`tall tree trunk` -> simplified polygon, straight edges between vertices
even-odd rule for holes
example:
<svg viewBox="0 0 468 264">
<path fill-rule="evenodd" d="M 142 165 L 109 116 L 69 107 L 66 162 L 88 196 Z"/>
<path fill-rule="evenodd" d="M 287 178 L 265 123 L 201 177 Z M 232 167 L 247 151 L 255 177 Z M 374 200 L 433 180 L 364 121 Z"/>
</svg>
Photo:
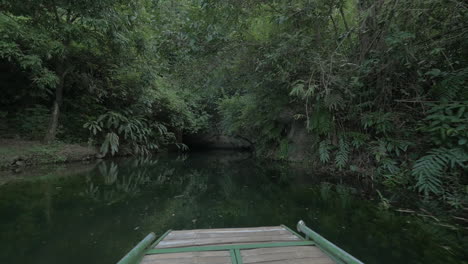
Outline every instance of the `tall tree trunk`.
<svg viewBox="0 0 468 264">
<path fill-rule="evenodd" d="M 55 90 L 55 97 L 50 118 L 49 125 L 44 138 L 44 143 L 48 144 L 52 143 L 55 139 L 57 131 L 59 121 L 60 109 L 62 105 L 63 99 L 63 95 L 64 83 L 67 72 L 66 70 L 62 70 L 64 66 L 60 65 L 59 64 L 59 69 L 58 67 L 60 73 L 59 78 L 59 82 Z"/>
</svg>

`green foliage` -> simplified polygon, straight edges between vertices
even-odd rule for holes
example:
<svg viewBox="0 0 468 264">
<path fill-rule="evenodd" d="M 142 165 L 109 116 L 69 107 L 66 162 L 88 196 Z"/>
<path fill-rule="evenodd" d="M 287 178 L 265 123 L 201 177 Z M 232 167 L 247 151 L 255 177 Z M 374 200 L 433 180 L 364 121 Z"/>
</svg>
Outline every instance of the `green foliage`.
<svg viewBox="0 0 468 264">
<path fill-rule="evenodd" d="M 332 146 L 329 140 L 324 140 L 319 143 L 319 158 L 321 162 L 326 163 L 330 161 L 330 151 L 332 148 Z"/>
<path fill-rule="evenodd" d="M 7 12 L 0 12 L 0 58 L 13 63 L 17 63 L 20 68 L 30 73 L 30 79 L 34 82 L 36 87 L 46 91 L 55 88 L 58 82 L 58 76 L 45 65 L 48 58 L 54 55 L 59 50 L 58 43 L 51 38 L 49 32 L 39 30 L 31 25 L 31 18 L 19 15 L 17 16 Z"/>
<path fill-rule="evenodd" d="M 364 129 L 370 129 L 374 130 L 376 134 L 385 135 L 391 132 L 394 127 L 394 120 L 393 113 L 373 112 L 369 112 L 362 116 L 361 121 L 362 125 Z"/>
<path fill-rule="evenodd" d="M 114 156 L 119 150 L 119 145 L 123 143 L 129 144 L 133 153 L 140 155 L 149 155 L 153 151 L 159 149 L 160 144 L 168 143 L 175 136 L 169 132 L 163 124 L 155 123 L 149 123 L 144 117 L 136 115 L 131 111 L 125 111 L 122 113 L 110 111 L 100 116 L 95 120 L 88 122 L 83 126 L 91 132 L 93 137 L 102 137 L 103 139 L 100 150 L 103 155 L 110 153 Z"/>
<path fill-rule="evenodd" d="M 308 127 L 311 131 L 316 133 L 320 135 L 326 135 L 332 132 L 334 124 L 333 123 L 333 119 L 332 115 L 329 110 L 324 108 L 319 105 L 318 106 L 314 108 L 310 116 L 310 119 Z"/>
<path fill-rule="evenodd" d="M 253 143 L 258 155 L 288 159 L 294 144 L 310 144 L 305 149 L 317 151 L 311 157 L 347 173 L 384 181 L 394 186 L 415 188 L 427 194 L 442 194 L 460 197 L 460 157 L 449 153 L 456 150 L 468 151 L 467 116 L 468 38 L 465 31 L 468 15 L 460 1 L 335 1 L 331 0 L 265 1 L 152 1 L 146 0 L 129 3 L 122 1 L 7 1 L 2 1 L 0 15 L 0 84 L 5 91 L 0 109 L 9 119 L 34 105 L 42 105 L 30 115 L 21 129 L 41 131 L 40 125 L 49 123 L 41 119 L 55 100 L 60 103 L 60 139 L 83 141 L 88 131 L 104 153 L 114 154 L 129 145 L 133 153 L 146 154 L 169 144 L 184 147 L 180 141 L 184 134 L 209 133 L 243 137 Z M 64 101 L 60 102 L 59 92 L 63 88 Z M 455 204 L 463 198 L 454 198 Z"/>
<path fill-rule="evenodd" d="M 466 91 L 466 81 L 468 77 L 468 69 L 466 67 L 454 72 L 452 71 L 442 72 L 440 69 L 434 68 L 424 74 L 430 77 L 432 81 L 436 82 L 431 91 L 436 97 L 440 98 L 445 101 L 458 100 L 468 100 L 468 95 Z M 440 49 L 432 52 L 432 54 L 440 53 L 444 54 L 444 49 Z"/>
<path fill-rule="evenodd" d="M 350 148 L 348 143 L 343 136 L 339 140 L 338 149 L 336 153 L 335 162 L 335 164 L 340 170 L 344 168 L 348 162 L 350 153 Z"/>
<path fill-rule="evenodd" d="M 104 141 L 101 146 L 100 150 L 103 155 L 105 155 L 109 152 L 113 155 L 118 152 L 119 146 L 119 136 L 113 132 L 110 132 L 106 134 Z"/>
<path fill-rule="evenodd" d="M 428 116 L 425 117 L 421 130 L 429 134 L 431 141 L 440 146 L 445 146 L 451 148 L 457 147 L 457 146 L 468 149 L 468 101 L 463 102 L 443 103 L 431 105 L 431 108 L 428 112 Z"/>
<path fill-rule="evenodd" d="M 166 37 L 157 24 L 156 14 L 160 11 L 153 1 L 140 1 L 130 4 L 123 1 L 110 1 L 106 0 L 77 2 L 61 1 L 31 1 L 22 3 L 8 0 L 1 4 L 0 19 L 0 66 L 10 74 L 0 75 L 1 84 L 9 84 L 3 102 L 8 103 L 4 106 L 13 115 L 19 108 L 28 108 L 39 100 L 41 107 L 49 108 L 55 101 L 59 106 L 59 139 L 73 142 L 85 140 L 86 136 L 82 128 L 84 124 L 96 137 L 100 146 L 104 142 L 103 152 L 112 152 L 118 151 L 117 142 L 131 145 L 134 153 L 146 153 L 171 141 L 174 133 L 194 133 L 207 126 L 208 115 L 198 100 L 191 92 L 184 90 L 168 67 L 172 61 L 167 54 L 161 54 L 159 47 Z M 105 112 L 122 112 L 122 109 L 138 109 L 137 120 L 132 120 L 131 116 L 119 117 L 108 115 L 104 124 L 98 121 L 99 114 Z M 18 87 L 14 79 L 28 79 Z M 119 127 L 112 118 L 118 118 L 124 125 Z M 42 124 L 49 125 L 49 119 Z"/>
<path fill-rule="evenodd" d="M 366 145 L 371 137 L 367 134 L 365 134 L 358 132 L 348 132 L 347 135 L 351 140 L 351 142 L 350 142 L 353 147 L 353 148 L 358 149 L 362 146 Z"/>
<path fill-rule="evenodd" d="M 220 102 L 218 108 L 222 117 L 221 126 L 228 134 L 234 134 L 238 133 L 241 134 L 247 132 L 247 129 L 249 129 L 248 124 L 249 117 L 255 109 L 252 108 L 253 98 L 246 96 L 231 96 L 233 97 L 222 99 Z"/>
<path fill-rule="evenodd" d="M 451 149 L 443 148 L 438 148 L 430 151 L 424 156 L 418 159 L 414 164 L 412 170 L 412 174 L 417 180 L 416 186 L 420 192 L 423 192 L 426 196 L 432 193 L 439 194 L 442 192 L 443 178 L 446 174 L 448 169 L 455 169 L 457 168 L 466 169 L 466 162 L 468 162 L 468 153 L 460 148 Z"/>
</svg>

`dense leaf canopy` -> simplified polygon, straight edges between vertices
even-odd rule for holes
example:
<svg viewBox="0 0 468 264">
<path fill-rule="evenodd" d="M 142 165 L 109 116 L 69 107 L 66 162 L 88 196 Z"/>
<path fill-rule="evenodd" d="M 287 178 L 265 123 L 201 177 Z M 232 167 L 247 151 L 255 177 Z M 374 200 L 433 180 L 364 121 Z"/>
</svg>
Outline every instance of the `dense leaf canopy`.
<svg viewBox="0 0 468 264">
<path fill-rule="evenodd" d="M 174 143 L 180 147 L 185 135 L 210 133 L 240 137 L 253 143 L 256 155 L 277 159 L 289 159 L 299 153 L 303 160 L 330 167 L 338 172 L 355 175 L 394 186 L 414 188 L 427 196 L 440 195 L 455 207 L 466 203 L 466 166 L 468 158 L 468 49 L 468 4 L 459 0 L 301 0 L 287 1 L 233 0 L 125 1 L 103 0 L 32 0 L 24 1 L 2 0 L 0 5 L 0 84 L 2 91 L 0 114 L 4 121 L 2 134 L 16 133 L 29 138 L 45 137 L 46 142 L 57 138 L 63 141 L 82 142 L 87 140 L 100 146 L 103 153 L 117 153 L 126 145 L 133 153 L 146 154 Z"/>
</svg>

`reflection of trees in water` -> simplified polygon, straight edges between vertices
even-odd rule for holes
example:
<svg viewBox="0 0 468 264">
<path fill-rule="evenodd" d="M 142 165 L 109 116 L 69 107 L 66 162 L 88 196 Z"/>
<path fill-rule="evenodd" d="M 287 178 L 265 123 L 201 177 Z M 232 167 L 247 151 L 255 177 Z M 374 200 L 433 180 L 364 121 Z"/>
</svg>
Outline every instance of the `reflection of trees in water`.
<svg viewBox="0 0 468 264">
<path fill-rule="evenodd" d="M 144 169 L 139 171 L 133 172 L 128 176 L 124 176 L 121 181 L 117 181 L 115 185 L 115 189 L 122 192 L 131 194 L 135 194 L 139 193 L 140 189 L 140 186 L 145 184 L 146 183 L 150 182 L 150 178 L 148 177 L 148 173 L 146 169 Z"/>
<path fill-rule="evenodd" d="M 198 169 L 186 168 L 180 168 L 169 162 L 159 162 L 158 159 L 144 158 L 139 159 L 127 160 L 122 162 L 112 161 L 105 161 L 100 163 L 92 176 L 99 176 L 97 177 L 88 177 L 86 181 L 86 188 L 81 192 L 82 196 L 87 197 L 95 201 L 107 203 L 113 203 L 139 194 L 144 186 L 151 185 L 169 185 L 183 191 L 177 196 L 193 199 L 205 193 L 208 187 L 208 175 L 199 171 Z M 188 156 L 179 154 L 177 162 L 184 161 Z M 178 169 L 176 175 L 176 167 Z"/>
<path fill-rule="evenodd" d="M 210 185 L 209 181 L 210 177 L 206 171 L 190 168 L 184 168 L 179 170 L 167 169 L 162 171 L 153 183 L 159 184 L 167 191 L 158 196 L 158 202 L 155 207 L 147 217 L 143 220 L 148 229 L 153 231 L 169 229 L 186 228 L 194 228 L 199 217 L 207 213 L 202 201 L 204 196 L 209 192 Z M 182 223 L 182 227 L 177 225 Z M 170 172 L 170 175 L 166 175 Z"/>
<path fill-rule="evenodd" d="M 159 162 L 159 160 L 151 157 L 138 157 L 140 158 L 135 158 L 128 161 L 126 161 L 121 165 L 126 166 L 132 167 L 149 166 L 154 166 L 158 164 Z"/>
<path fill-rule="evenodd" d="M 140 159 L 136 159 L 121 165 L 125 169 L 119 170 L 119 164 L 113 161 L 100 163 L 97 170 L 94 172 L 102 179 L 103 185 L 94 177 L 87 177 L 85 190 L 80 194 L 93 200 L 108 203 L 114 203 L 121 200 L 138 194 L 143 186 L 151 181 L 148 166 L 155 165 L 158 160 Z"/>
<path fill-rule="evenodd" d="M 89 182 L 85 189 L 82 193 L 82 195 L 88 197 L 93 198 L 93 200 L 99 200 L 95 197 L 98 197 L 99 186 L 95 186 L 94 183 L 95 182 Z M 87 180 L 88 182 L 88 179 Z"/>
<path fill-rule="evenodd" d="M 356 199 L 355 194 L 356 196 L 357 191 L 355 188 L 340 184 L 337 184 L 336 187 L 336 192 L 341 202 L 341 206 L 344 208 L 349 207 L 351 200 L 355 200 Z"/>
<path fill-rule="evenodd" d="M 184 161 L 188 159 L 189 155 L 185 153 L 180 153 L 176 158 L 177 161 Z"/>
<path fill-rule="evenodd" d="M 224 174 L 222 178 L 221 176 L 218 182 L 221 188 L 223 196 L 227 199 L 231 199 L 237 192 L 238 187 L 234 180 L 232 175 L 228 174 Z"/>
<path fill-rule="evenodd" d="M 323 200 L 327 200 L 331 198 L 332 193 L 332 189 L 333 185 L 327 182 L 322 182 L 324 183 L 321 183 L 319 188 L 320 190 L 320 196 Z"/>
<path fill-rule="evenodd" d="M 318 186 L 317 190 L 320 195 L 319 197 L 324 201 L 335 202 L 340 203 L 341 207 L 344 208 L 349 207 L 351 202 L 356 199 L 357 190 L 355 188 L 341 184 L 334 184 L 327 182 L 323 182 Z"/>
<path fill-rule="evenodd" d="M 111 185 L 117 180 L 118 172 L 118 166 L 113 162 L 110 163 L 110 167 L 109 165 L 108 167 L 106 162 L 103 162 L 99 164 L 98 168 L 100 173 L 103 177 L 104 179 L 104 183 L 107 185 Z"/>
<path fill-rule="evenodd" d="M 158 176 L 154 182 L 156 184 L 163 184 L 167 182 L 171 179 L 170 177 L 175 174 L 174 173 L 175 169 L 173 168 L 169 168 L 165 169 L 161 172 L 158 175 Z"/>
<path fill-rule="evenodd" d="M 189 198 L 191 200 L 195 199 L 196 197 L 202 195 L 207 191 L 208 187 L 208 178 L 207 174 L 203 174 L 197 170 L 194 170 L 185 175 L 188 177 L 188 182 L 186 186 L 182 195 L 185 197 Z"/>
</svg>

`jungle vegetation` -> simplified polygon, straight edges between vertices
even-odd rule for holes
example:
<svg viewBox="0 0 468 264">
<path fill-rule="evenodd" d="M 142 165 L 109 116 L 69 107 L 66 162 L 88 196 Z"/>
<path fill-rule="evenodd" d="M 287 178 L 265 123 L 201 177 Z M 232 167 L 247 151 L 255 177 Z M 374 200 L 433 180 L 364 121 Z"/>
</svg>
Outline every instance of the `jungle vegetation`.
<svg viewBox="0 0 468 264">
<path fill-rule="evenodd" d="M 468 193 L 466 172 L 468 159 L 468 3 L 460 0 L 138 0 L 131 1 L 112 0 L 0 0 L 0 102 L 1 134 L 45 141 L 84 142 L 98 146 L 103 154 L 114 155 L 125 147 L 137 155 L 147 155 L 173 144 L 184 150 L 183 135 L 214 132 L 249 139 L 257 156 L 286 160 L 297 145 L 305 146 L 304 161 L 347 175 L 397 188 L 411 189 L 426 198 L 438 199 L 455 208 L 466 208 Z"/>
</svg>

